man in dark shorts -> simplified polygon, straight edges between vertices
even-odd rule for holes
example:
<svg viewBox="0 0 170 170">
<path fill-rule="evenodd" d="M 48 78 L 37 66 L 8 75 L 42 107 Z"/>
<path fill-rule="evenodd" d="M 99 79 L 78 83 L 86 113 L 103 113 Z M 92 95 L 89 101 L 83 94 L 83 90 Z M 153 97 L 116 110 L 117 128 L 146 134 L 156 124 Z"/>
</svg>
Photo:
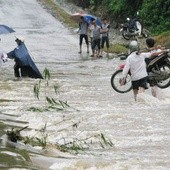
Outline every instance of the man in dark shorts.
<svg viewBox="0 0 170 170">
<path fill-rule="evenodd" d="M 80 49 L 79 53 L 81 54 L 82 52 L 82 44 L 84 38 L 87 46 L 87 53 L 89 53 L 89 48 L 88 35 L 87 36 L 88 32 L 88 27 L 89 25 L 85 20 L 83 16 L 80 17 L 81 20 L 79 24 L 79 30 L 80 36 L 79 43 Z"/>
<path fill-rule="evenodd" d="M 142 87 L 144 89 L 148 89 L 147 84 L 147 77 L 144 77 L 144 78 L 134 81 L 132 81 L 132 85 L 133 89 L 135 89 L 139 90 L 139 87 Z"/>
<path fill-rule="evenodd" d="M 147 78 L 148 74 L 146 68 L 145 58 L 147 58 L 151 57 L 151 53 L 138 53 L 139 47 L 137 41 L 132 41 L 129 46 L 131 53 L 128 57 L 126 61 L 126 62 L 125 66 L 123 70 L 123 74 L 124 80 L 130 70 L 132 82 L 132 84 L 134 96 L 135 101 L 137 101 L 137 94 L 143 92 L 144 92 L 147 87 Z"/>
<path fill-rule="evenodd" d="M 93 22 L 94 27 L 93 31 L 92 46 L 92 54 L 93 52 L 92 57 L 95 57 L 95 53 L 96 51 L 96 56 L 99 57 L 100 51 L 100 36 L 101 30 L 100 26 L 97 25 L 95 19 Z"/>
<path fill-rule="evenodd" d="M 131 75 L 132 84 L 134 96 L 135 101 L 137 101 L 137 94 L 145 91 L 146 88 L 147 90 L 147 80 L 148 74 L 147 72 L 145 59 L 147 58 L 151 58 L 158 55 L 162 53 L 163 52 L 157 52 L 151 53 L 153 52 L 141 53 L 139 51 L 139 47 L 137 41 L 132 41 L 129 46 L 131 54 L 127 58 L 125 66 L 123 70 L 123 79 L 125 83 L 125 79 L 129 71 L 130 71 Z M 121 84 L 123 84 L 122 81 Z"/>
<path fill-rule="evenodd" d="M 105 42 L 106 44 L 107 49 L 107 53 L 108 55 L 109 47 L 109 36 L 110 24 L 109 26 L 108 21 L 105 17 L 103 20 L 103 22 L 101 28 L 102 39 L 101 46 L 101 56 L 102 54 L 102 53 L 104 46 Z"/>
</svg>

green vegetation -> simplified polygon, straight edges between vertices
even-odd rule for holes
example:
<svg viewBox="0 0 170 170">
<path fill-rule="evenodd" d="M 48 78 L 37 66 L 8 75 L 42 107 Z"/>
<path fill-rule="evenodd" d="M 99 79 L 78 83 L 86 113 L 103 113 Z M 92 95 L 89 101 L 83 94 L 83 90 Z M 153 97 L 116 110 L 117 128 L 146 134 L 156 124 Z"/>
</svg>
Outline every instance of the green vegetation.
<svg viewBox="0 0 170 170">
<path fill-rule="evenodd" d="M 43 128 L 39 129 L 41 130 L 37 132 L 40 132 L 40 137 L 35 136 L 31 137 L 27 136 L 23 137 L 20 133 L 22 131 L 26 129 L 27 128 L 29 127 L 27 126 L 20 129 L 16 129 L 12 128 L 11 130 L 7 130 L 6 134 L 8 138 L 8 140 L 16 143 L 17 141 L 21 141 L 26 144 L 29 144 L 33 146 L 42 146 L 40 147 L 45 148 L 47 145 L 47 138 L 48 136 L 46 132 L 46 128 L 47 124 L 45 124 Z"/>
<path fill-rule="evenodd" d="M 114 145 L 111 140 L 105 137 L 103 133 L 101 133 L 100 136 L 100 144 L 102 148 L 104 148 L 108 146 L 111 147 L 115 146 Z"/>
<path fill-rule="evenodd" d="M 37 0 L 44 6 L 45 6 L 46 9 L 55 17 L 68 26 L 74 28 L 77 26 L 77 23 L 73 22 L 71 19 L 69 14 L 62 9 L 52 0 Z"/>
<path fill-rule="evenodd" d="M 45 96 L 45 105 L 40 107 L 41 108 L 37 107 L 31 107 L 27 110 L 30 111 L 36 112 L 51 111 L 61 111 L 65 109 L 66 108 L 70 107 L 68 103 L 66 102 L 68 101 L 64 101 L 58 100 L 57 102 L 54 98 L 47 96 L 48 92 L 48 88 L 51 89 L 49 81 L 51 77 L 51 75 L 49 69 L 45 68 L 43 72 L 44 78 L 44 80 L 40 80 L 34 85 L 34 89 L 33 90 L 35 98 L 38 98 L 36 99 L 40 100 L 40 93 L 42 93 L 43 92 Z M 56 94 L 58 93 L 59 85 L 56 85 L 52 88 L 54 88 L 54 93 Z"/>
<path fill-rule="evenodd" d="M 58 149 L 63 152 L 68 152 L 77 154 L 78 153 L 82 151 L 84 151 L 88 148 L 83 147 L 80 143 L 78 143 L 75 141 L 71 142 L 70 142 L 66 144 L 62 144 L 61 146 L 61 144 L 57 144 L 57 149 Z"/>
<path fill-rule="evenodd" d="M 98 134 L 81 139 L 73 137 L 74 138 L 62 138 L 61 140 L 63 141 L 62 144 L 58 142 L 52 146 L 63 152 L 69 152 L 75 154 L 77 154 L 81 152 L 84 152 L 90 148 L 93 144 L 97 145 L 96 141 L 98 141 L 99 145 L 98 147 L 103 148 L 110 148 L 114 147 L 114 145 L 111 140 L 102 133 Z M 34 136 L 30 137 L 31 136 L 23 136 L 19 133 L 29 127 L 27 126 L 26 126 L 20 129 L 12 128 L 12 129 L 7 131 L 6 134 L 8 136 L 8 140 L 13 141 L 11 142 L 16 142 L 20 141 L 24 143 L 25 144 L 29 144 L 33 146 L 39 146 L 43 148 L 41 149 L 45 149 L 47 146 L 51 146 L 48 143 L 47 123 L 45 123 L 45 125 L 39 130 L 37 132 Z M 75 128 L 77 128 L 78 127 L 77 122 L 75 125 L 75 123 L 71 126 Z M 74 129 L 73 132 L 74 134 Z"/>
<path fill-rule="evenodd" d="M 45 148 L 47 146 L 47 142 L 48 134 L 47 135 L 46 130 L 47 124 L 43 125 L 45 126 L 39 131 L 41 132 L 40 137 L 32 136 L 34 137 L 29 137 L 27 136 L 23 137 L 23 141 L 25 144 L 29 144 L 33 146 L 42 146 L 40 147 Z"/>
<path fill-rule="evenodd" d="M 64 152 L 68 152 L 76 154 L 84 151 L 88 150 L 93 143 L 93 140 L 95 140 L 94 144 L 96 143 L 96 139 L 98 140 L 100 145 L 99 147 L 104 148 L 110 148 L 114 147 L 114 145 L 111 140 L 102 133 L 99 134 L 94 136 L 88 137 L 84 139 L 73 138 L 72 141 L 68 142 L 66 142 L 65 143 L 66 139 L 64 139 L 64 144 L 61 144 L 57 143 L 56 145 L 59 150 Z"/>
<path fill-rule="evenodd" d="M 170 48 L 170 31 L 167 31 L 157 36 L 155 36 L 156 44 L 160 44 L 166 47 L 166 48 Z"/>
<path fill-rule="evenodd" d="M 128 52 L 128 48 L 125 46 L 121 44 L 110 44 L 109 53 L 127 53 Z M 104 50 L 107 51 L 106 47 L 105 46 Z"/>
<path fill-rule="evenodd" d="M 143 2 L 139 9 L 141 12 L 141 16 L 143 20 L 145 25 L 149 27 L 152 31 L 153 32 L 157 34 L 160 33 L 164 32 L 169 30 L 170 26 L 170 22 L 169 18 L 170 14 L 170 1 L 168 0 L 151 0 L 153 1 L 147 0 L 143 0 Z"/>
<path fill-rule="evenodd" d="M 14 147 L 2 147 L 4 146 L 0 147 L 0 168 L 1 170 L 14 169 L 25 169 L 38 170 L 38 168 L 34 167 L 31 162 L 31 160 L 27 151 L 23 149 L 21 150 L 22 149 L 17 149 Z"/>
</svg>

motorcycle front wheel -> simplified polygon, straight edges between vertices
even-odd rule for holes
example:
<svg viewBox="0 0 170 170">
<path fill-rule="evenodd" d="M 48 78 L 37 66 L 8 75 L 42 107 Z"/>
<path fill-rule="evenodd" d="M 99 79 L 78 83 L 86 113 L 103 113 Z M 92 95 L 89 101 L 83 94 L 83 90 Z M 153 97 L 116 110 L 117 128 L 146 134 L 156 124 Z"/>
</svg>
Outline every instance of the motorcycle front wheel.
<svg viewBox="0 0 170 170">
<path fill-rule="evenodd" d="M 123 85 L 120 84 L 120 81 L 123 76 L 122 74 L 123 70 L 119 69 L 121 70 L 118 70 L 112 75 L 111 80 L 111 85 L 114 90 L 119 93 L 125 93 L 129 92 L 132 88 L 131 77 L 129 73 L 126 77 L 125 84 Z"/>
<path fill-rule="evenodd" d="M 122 33 L 123 38 L 127 40 L 130 40 L 131 38 L 131 36 L 126 33 L 128 32 L 124 31 Z"/>
<path fill-rule="evenodd" d="M 147 38 L 151 36 L 151 34 L 148 30 L 144 29 L 143 29 L 141 34 L 142 34 L 144 38 Z"/>
<path fill-rule="evenodd" d="M 168 79 L 160 81 L 161 82 L 157 82 L 157 86 L 162 89 L 166 88 L 170 86 L 170 78 L 168 78 Z M 170 70 L 170 65 L 166 64 L 168 65 L 164 65 L 160 67 L 160 71 L 166 71 Z"/>
</svg>

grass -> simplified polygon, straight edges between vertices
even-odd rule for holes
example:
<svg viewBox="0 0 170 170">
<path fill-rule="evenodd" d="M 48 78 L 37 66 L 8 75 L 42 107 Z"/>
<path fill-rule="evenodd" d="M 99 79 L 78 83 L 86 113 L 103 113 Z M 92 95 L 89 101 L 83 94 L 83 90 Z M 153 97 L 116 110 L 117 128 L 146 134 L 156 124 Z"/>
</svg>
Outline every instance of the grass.
<svg viewBox="0 0 170 170">
<path fill-rule="evenodd" d="M 170 48 L 170 31 L 166 31 L 168 32 L 165 32 L 159 35 L 154 37 L 156 41 L 156 44 L 160 44 L 168 48 Z"/>
<path fill-rule="evenodd" d="M 128 50 L 124 45 L 120 44 L 116 43 L 118 44 L 110 44 L 109 53 L 124 53 L 128 52 Z M 104 48 L 104 52 L 105 51 L 108 49 Z"/>
<path fill-rule="evenodd" d="M 58 19 L 69 27 L 74 28 L 76 28 L 78 24 L 70 18 L 70 15 L 61 8 L 52 0 L 37 0 L 43 5 L 44 5 L 47 10 L 48 11 L 56 18 Z"/>
</svg>

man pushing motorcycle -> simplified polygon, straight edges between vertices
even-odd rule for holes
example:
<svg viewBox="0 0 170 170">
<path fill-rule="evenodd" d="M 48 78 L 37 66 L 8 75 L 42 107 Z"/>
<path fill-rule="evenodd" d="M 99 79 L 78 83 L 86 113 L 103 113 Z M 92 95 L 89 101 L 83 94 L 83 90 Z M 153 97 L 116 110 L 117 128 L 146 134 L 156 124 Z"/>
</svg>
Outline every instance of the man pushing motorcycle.
<svg viewBox="0 0 170 170">
<path fill-rule="evenodd" d="M 167 52 L 167 50 L 156 51 L 142 52 L 139 51 L 139 46 L 137 41 L 132 41 L 129 45 L 130 50 L 131 54 L 128 57 L 126 61 L 125 67 L 123 69 L 123 78 L 121 82 L 121 86 L 122 85 L 125 83 L 126 77 L 129 72 L 130 71 L 132 83 L 132 87 L 135 101 L 137 101 L 137 94 L 140 93 L 144 92 L 148 87 L 147 84 L 148 74 L 145 60 L 146 58 L 150 60 L 156 56 L 160 57 L 159 56 L 159 55 L 165 52 Z M 152 94 L 155 96 L 157 95 Z"/>
</svg>

